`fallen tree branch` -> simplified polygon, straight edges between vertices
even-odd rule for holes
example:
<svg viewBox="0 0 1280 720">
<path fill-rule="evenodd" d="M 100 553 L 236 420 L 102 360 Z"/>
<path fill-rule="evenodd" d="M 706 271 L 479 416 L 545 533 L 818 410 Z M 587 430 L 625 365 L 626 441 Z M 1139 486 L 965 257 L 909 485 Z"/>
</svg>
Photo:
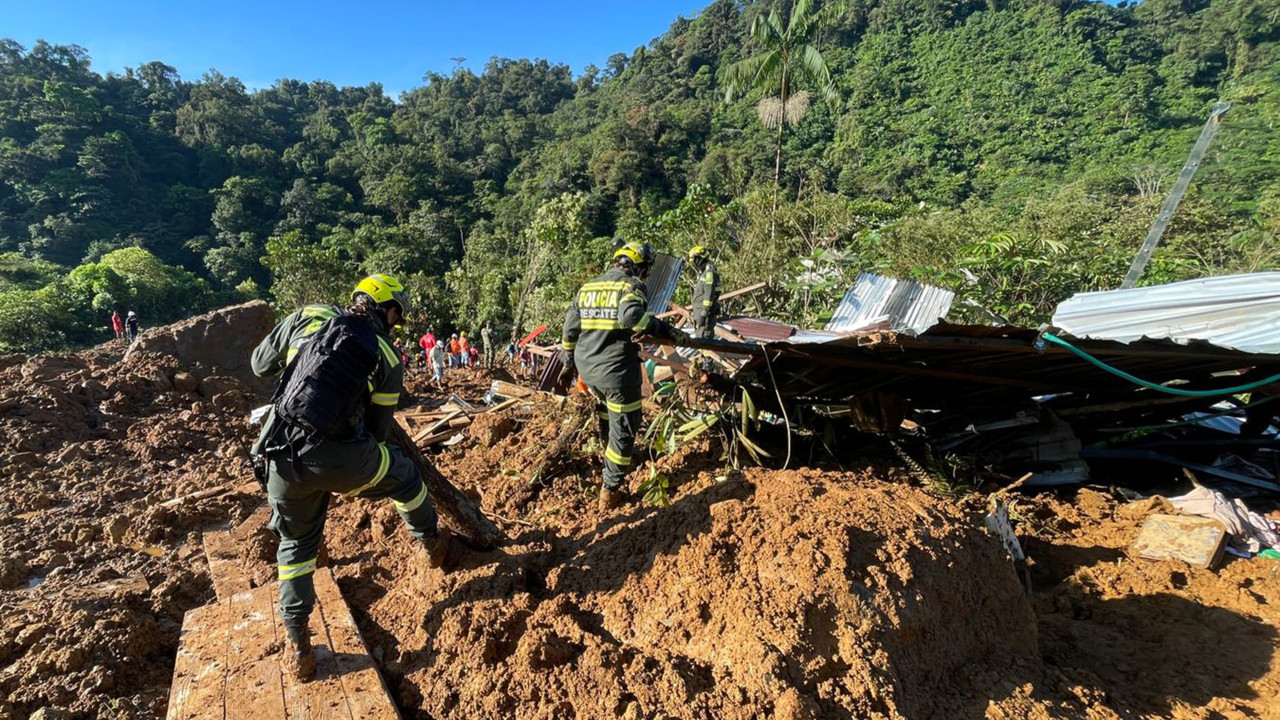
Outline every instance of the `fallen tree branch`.
<svg viewBox="0 0 1280 720">
<path fill-rule="evenodd" d="M 481 550 L 493 549 L 504 541 L 505 537 L 495 524 L 484 515 L 480 508 L 448 481 L 422 453 L 402 426 L 397 422 L 391 426 L 389 442 L 398 446 L 417 467 L 428 489 L 430 497 L 443 524 L 474 548 Z"/>
</svg>

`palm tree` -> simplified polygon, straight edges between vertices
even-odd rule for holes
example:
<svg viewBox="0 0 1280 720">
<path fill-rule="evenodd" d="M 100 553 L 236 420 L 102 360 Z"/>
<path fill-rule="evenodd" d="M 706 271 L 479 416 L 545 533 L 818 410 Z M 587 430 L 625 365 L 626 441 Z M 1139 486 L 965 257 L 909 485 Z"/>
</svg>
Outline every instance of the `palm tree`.
<svg viewBox="0 0 1280 720">
<path fill-rule="evenodd" d="M 785 128 L 797 126 L 807 111 L 812 98 L 810 90 L 798 88 L 802 84 L 813 89 L 824 99 L 834 102 L 839 96 L 824 59 L 814 44 L 821 31 L 832 23 L 844 10 L 844 2 L 832 2 L 816 10 L 814 0 L 797 0 L 791 10 L 789 19 L 785 22 L 776 7 L 767 14 L 754 17 L 750 27 L 751 38 L 764 47 L 764 51 L 726 67 L 722 76 L 726 103 L 756 90 L 766 94 L 756 105 L 757 116 L 766 128 L 777 130 L 775 161 L 775 181 L 773 209 L 776 215 L 778 188 L 780 184 L 782 143 Z"/>
</svg>

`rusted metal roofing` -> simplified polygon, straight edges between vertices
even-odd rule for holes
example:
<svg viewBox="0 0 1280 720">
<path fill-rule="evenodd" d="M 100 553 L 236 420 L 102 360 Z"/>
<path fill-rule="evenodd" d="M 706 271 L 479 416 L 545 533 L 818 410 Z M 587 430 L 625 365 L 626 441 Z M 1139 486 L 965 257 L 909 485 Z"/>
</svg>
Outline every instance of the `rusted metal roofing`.
<svg viewBox="0 0 1280 720">
<path fill-rule="evenodd" d="M 736 334 L 748 341 L 761 342 L 776 342 L 785 340 L 793 336 L 796 332 L 796 328 L 787 324 L 765 319 L 742 316 L 720 318 L 719 323 L 725 325 Z"/>
<path fill-rule="evenodd" d="M 891 330 L 919 333 L 945 318 L 954 298 L 955 293 L 914 281 L 895 279 L 865 272 L 860 273 L 854 284 L 847 292 L 825 329 L 831 332 L 851 332 L 882 325 Z"/>
</svg>

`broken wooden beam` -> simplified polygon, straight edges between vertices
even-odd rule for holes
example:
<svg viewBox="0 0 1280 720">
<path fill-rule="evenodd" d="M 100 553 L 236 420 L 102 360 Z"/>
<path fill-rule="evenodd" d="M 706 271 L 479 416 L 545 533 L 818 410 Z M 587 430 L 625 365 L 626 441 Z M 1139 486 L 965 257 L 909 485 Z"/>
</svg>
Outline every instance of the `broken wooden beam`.
<svg viewBox="0 0 1280 720">
<path fill-rule="evenodd" d="M 244 572 L 240 565 L 235 540 L 229 530 L 211 530 L 203 533 L 203 542 L 205 554 L 208 562 L 216 596 L 220 600 L 227 600 L 236 594 L 251 589 L 252 585 L 249 575 Z"/>
<path fill-rule="evenodd" d="M 463 415 L 463 410 L 459 409 L 445 415 L 445 416 L 434 423 L 415 434 L 413 438 L 413 443 L 421 443 L 423 439 L 436 433 L 443 427 L 453 427 L 451 422 Z M 470 419 L 463 421 L 463 426 L 470 423 Z"/>
<path fill-rule="evenodd" d="M 768 284 L 767 282 L 760 282 L 755 284 L 741 288 L 736 290 L 721 294 L 718 299 L 722 302 L 766 288 Z"/>
</svg>

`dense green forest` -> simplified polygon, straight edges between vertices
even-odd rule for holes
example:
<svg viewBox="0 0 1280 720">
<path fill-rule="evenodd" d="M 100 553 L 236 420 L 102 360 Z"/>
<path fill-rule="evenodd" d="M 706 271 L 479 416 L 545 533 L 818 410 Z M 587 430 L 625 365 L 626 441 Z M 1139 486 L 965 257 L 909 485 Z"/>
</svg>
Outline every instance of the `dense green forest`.
<svg viewBox="0 0 1280 720">
<path fill-rule="evenodd" d="M 211 71 L 193 83 L 160 61 L 106 76 L 94 73 L 86 48 L 0 41 L 0 349 L 32 351 L 103 340 L 110 308 L 137 309 L 146 326 L 238 299 L 266 296 L 281 307 L 340 296 L 362 271 L 399 272 L 419 299 L 414 325 L 525 327 L 560 317 L 572 287 L 601 268 L 614 234 L 650 239 L 659 249 L 680 253 L 696 242 L 715 249 L 727 286 L 770 280 L 758 311 L 793 322 L 818 323 L 859 269 L 922 277 L 957 289 L 970 303 L 1022 322 L 1039 321 L 1072 291 L 1116 287 L 1216 99 L 1234 103 L 1144 282 L 1276 267 L 1280 249 L 1280 5 L 1273 0 L 1147 0 L 1129 7 L 1077 0 L 860 0 L 820 8 L 808 1 L 716 0 L 692 19 L 679 18 L 663 36 L 575 76 L 568 67 L 539 60 L 493 58 L 479 75 L 463 67 L 392 99 L 379 86 L 345 87 L 287 79 L 250 93 L 239 80 Z M 771 71 L 795 62 L 785 81 Z"/>
</svg>

